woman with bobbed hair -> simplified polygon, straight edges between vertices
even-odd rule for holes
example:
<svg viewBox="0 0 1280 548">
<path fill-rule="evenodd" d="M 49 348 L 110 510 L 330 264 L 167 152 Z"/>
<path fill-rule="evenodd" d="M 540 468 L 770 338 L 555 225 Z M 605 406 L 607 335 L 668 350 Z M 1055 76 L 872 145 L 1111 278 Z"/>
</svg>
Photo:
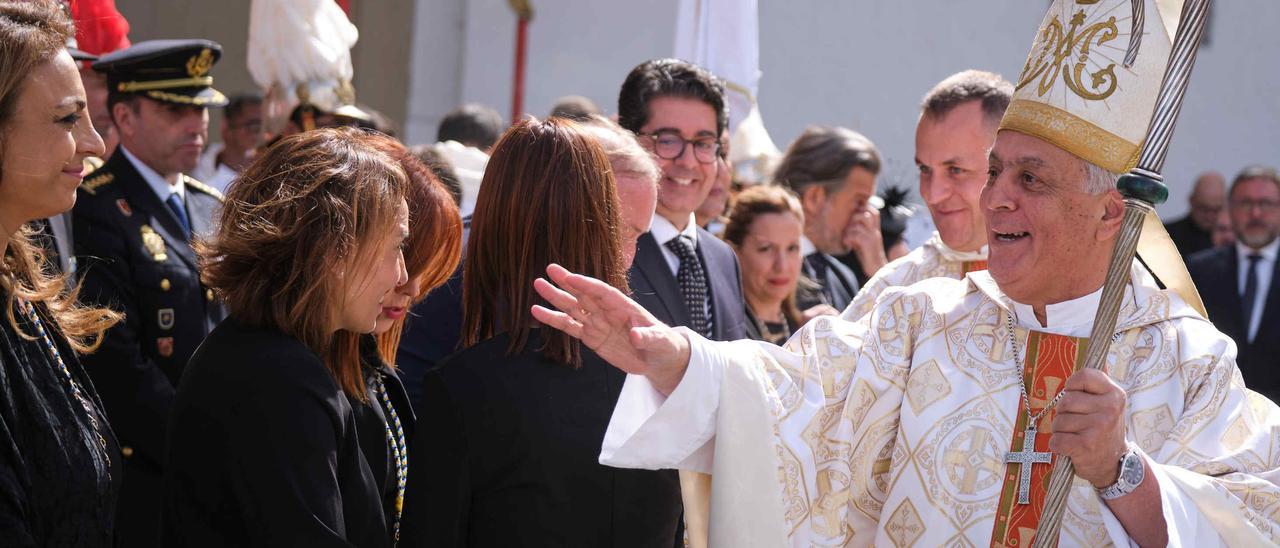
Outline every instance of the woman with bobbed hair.
<svg viewBox="0 0 1280 548">
<path fill-rule="evenodd" d="M 64 48 L 73 26 L 56 2 L 42 0 L 25 2 L 0 1 L 0 149 L 0 303 L 5 307 L 0 316 L 0 544 L 7 546 L 112 546 L 115 505 L 122 470 L 119 450 L 95 389 L 77 357 L 96 348 L 105 330 L 121 320 L 113 311 L 77 306 L 75 292 L 67 290 L 66 276 L 53 276 L 54 267 L 36 240 L 42 235 L 34 223 L 72 209 L 85 158 L 103 154 L 104 144 L 89 121 L 86 96 L 75 63 Z"/>
<path fill-rule="evenodd" d="M 732 203 L 723 238 L 730 243 L 738 257 L 742 272 L 743 293 L 746 305 L 748 338 L 782 345 L 803 323 L 802 316 L 795 303 L 798 284 L 808 282 L 800 276 L 803 259 L 800 242 L 803 234 L 804 216 L 799 200 L 789 190 L 774 186 L 755 186 L 740 192 Z"/>
<path fill-rule="evenodd" d="M 531 315 L 530 306 L 540 302 L 531 285 L 549 263 L 569 264 L 626 292 L 627 263 L 619 200 L 608 156 L 583 127 L 572 121 L 553 118 L 543 121 L 527 119 L 511 127 L 494 146 L 476 202 L 463 272 L 463 351 L 448 358 L 424 379 L 423 408 L 413 446 L 414 471 L 409 477 L 402 545 L 415 547 L 600 546 L 670 547 L 675 545 L 681 507 L 678 480 L 675 471 L 622 470 L 599 465 L 598 458 L 605 431 L 625 377 L 582 344 L 555 329 L 544 329 Z"/>
<path fill-rule="evenodd" d="M 382 499 L 383 511 L 393 545 L 398 540 L 407 475 L 413 470 L 407 444 L 415 431 L 416 418 L 409 398 L 395 368 L 397 347 L 406 321 L 432 322 L 432 318 L 406 318 L 410 307 L 448 279 L 457 266 L 460 257 L 462 226 L 457 205 L 448 189 L 418 157 L 396 140 L 384 135 L 372 134 L 368 143 L 398 163 L 407 176 L 406 200 L 411 221 L 409 235 L 403 246 L 408 281 L 397 286 L 383 303 L 372 333 L 341 331 L 336 342 L 338 359 L 358 361 L 367 387 L 364 397 L 351 400 L 363 451 Z"/>
<path fill-rule="evenodd" d="M 398 162 L 372 145 L 372 136 L 356 129 L 321 129 L 286 137 L 255 159 L 229 190 L 214 239 L 196 243 L 207 283 L 218 291 L 229 312 L 192 357 L 173 402 L 163 492 L 162 545 L 390 546 L 390 537 L 378 489 L 360 443 L 352 402 L 365 400 L 368 391 L 361 363 L 338 353 L 339 331 L 370 333 L 394 288 L 408 281 L 401 249 L 408 236 L 407 177 Z"/>
</svg>

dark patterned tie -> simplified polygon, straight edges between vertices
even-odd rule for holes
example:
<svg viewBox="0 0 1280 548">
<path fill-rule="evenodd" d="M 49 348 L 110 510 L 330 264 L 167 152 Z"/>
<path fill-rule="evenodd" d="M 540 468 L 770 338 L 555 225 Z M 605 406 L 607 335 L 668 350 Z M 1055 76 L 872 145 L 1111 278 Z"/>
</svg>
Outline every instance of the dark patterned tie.
<svg viewBox="0 0 1280 548">
<path fill-rule="evenodd" d="M 1244 334 L 1249 343 L 1253 341 L 1250 335 L 1251 322 L 1258 289 L 1258 280 L 1257 265 L 1262 256 L 1256 253 L 1247 256 L 1249 263 L 1246 278 L 1244 293 L 1242 297 L 1243 319 Z"/>
<path fill-rule="evenodd" d="M 676 277 L 687 309 L 690 315 L 691 323 L 688 327 L 705 336 L 710 337 L 709 328 L 709 321 L 706 304 L 707 298 L 707 284 L 704 270 L 695 252 L 692 244 L 686 236 L 681 235 L 668 241 L 665 245 L 679 258 L 680 262 Z"/>
</svg>

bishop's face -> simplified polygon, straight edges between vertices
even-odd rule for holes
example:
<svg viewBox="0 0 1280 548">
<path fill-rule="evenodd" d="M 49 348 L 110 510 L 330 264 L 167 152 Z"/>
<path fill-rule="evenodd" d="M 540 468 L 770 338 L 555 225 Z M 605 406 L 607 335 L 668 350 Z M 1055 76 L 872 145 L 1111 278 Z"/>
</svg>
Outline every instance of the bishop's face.
<svg viewBox="0 0 1280 548">
<path fill-rule="evenodd" d="M 1085 192 L 1086 172 L 1084 161 L 1047 142 L 1018 132 L 1000 131 L 990 154 L 988 180 L 980 197 L 989 232 L 989 272 L 1004 292 L 1016 301 L 1033 306 L 1060 302 L 1080 297 L 1097 290 L 1103 282 L 1123 210 L 1123 201 L 1114 188 L 1093 196 Z"/>
</svg>

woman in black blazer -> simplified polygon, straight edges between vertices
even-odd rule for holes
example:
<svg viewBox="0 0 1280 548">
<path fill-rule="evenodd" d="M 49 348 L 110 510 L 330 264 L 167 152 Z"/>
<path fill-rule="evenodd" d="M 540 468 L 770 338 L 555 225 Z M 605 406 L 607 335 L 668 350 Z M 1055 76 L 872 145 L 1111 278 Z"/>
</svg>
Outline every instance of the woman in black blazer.
<svg viewBox="0 0 1280 548">
<path fill-rule="evenodd" d="M 653 213 L 657 168 L 636 141 L 614 125 L 589 129 L 554 117 L 546 121 L 526 120 L 515 125 L 495 145 L 477 198 L 464 271 L 463 345 L 470 347 L 449 358 L 425 379 L 417 434 L 411 448 L 413 463 L 405 509 L 403 544 L 407 546 L 673 547 L 677 540 L 681 508 L 676 472 L 610 469 L 597 463 L 603 437 L 625 376 L 585 347 L 554 329 L 542 329 L 528 311 L 538 300 L 532 284 L 549 262 L 573 264 L 624 290 L 630 253 Z"/>
<path fill-rule="evenodd" d="M 343 331 L 338 335 L 338 359 L 355 361 L 360 364 L 366 387 L 364 398 L 350 398 L 361 447 L 381 497 L 384 516 L 393 546 L 398 541 L 407 476 L 413 470 L 407 444 L 415 430 L 416 418 L 407 393 L 395 368 L 397 347 L 410 307 L 446 281 L 456 269 L 460 254 L 462 225 L 457 205 L 446 188 L 426 165 L 395 139 L 381 135 L 372 135 L 369 143 L 397 162 L 408 176 L 407 201 L 410 220 L 410 234 L 403 247 L 408 280 L 394 289 L 384 300 L 372 334 Z"/>
<path fill-rule="evenodd" d="M 336 359 L 335 332 L 371 332 L 390 292 L 408 280 L 400 247 L 408 235 L 407 177 L 395 161 L 369 144 L 370 136 L 359 131 L 323 129 L 286 137 L 253 162 L 231 189 L 222 213 L 217 237 L 198 244 L 206 278 L 227 303 L 229 315 L 202 344 L 187 367 L 172 407 L 163 494 L 162 535 L 165 546 L 389 546 L 390 540 L 379 491 L 359 443 L 358 428 L 350 401 L 366 394 L 365 378 L 357 361 Z"/>
</svg>

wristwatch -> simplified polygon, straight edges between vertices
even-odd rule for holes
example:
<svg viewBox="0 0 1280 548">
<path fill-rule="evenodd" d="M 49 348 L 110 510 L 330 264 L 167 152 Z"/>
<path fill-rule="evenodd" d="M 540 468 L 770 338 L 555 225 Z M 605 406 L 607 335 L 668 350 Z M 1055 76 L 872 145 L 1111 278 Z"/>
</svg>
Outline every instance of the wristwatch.
<svg viewBox="0 0 1280 548">
<path fill-rule="evenodd" d="M 1120 458 L 1120 472 L 1116 483 L 1098 490 L 1099 496 L 1104 500 L 1113 500 L 1124 496 L 1132 492 L 1143 482 L 1145 475 L 1145 464 L 1138 452 L 1131 448 Z"/>
</svg>

